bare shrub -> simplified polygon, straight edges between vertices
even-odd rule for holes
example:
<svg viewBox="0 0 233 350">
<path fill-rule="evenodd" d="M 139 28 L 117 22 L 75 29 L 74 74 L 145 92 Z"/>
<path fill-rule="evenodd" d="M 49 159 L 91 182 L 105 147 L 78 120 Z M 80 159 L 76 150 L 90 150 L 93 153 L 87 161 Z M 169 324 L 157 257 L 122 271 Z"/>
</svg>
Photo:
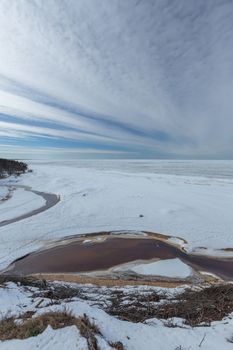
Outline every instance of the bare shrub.
<svg viewBox="0 0 233 350">
<path fill-rule="evenodd" d="M 201 324 L 208 326 L 214 321 L 221 320 L 232 312 L 233 312 L 233 285 L 224 285 L 213 286 L 199 290 L 194 290 L 188 289 L 182 293 L 172 298 L 168 298 L 165 302 L 161 303 L 151 302 L 152 296 L 134 294 L 134 300 L 131 294 L 131 301 L 126 304 L 124 302 L 124 298 L 118 296 L 113 299 L 112 304 L 105 309 L 109 314 L 120 317 L 119 318 L 133 322 L 143 322 L 149 318 L 170 319 L 176 317 L 184 319 L 184 323 L 193 326 L 197 326 Z M 156 295 L 154 299 L 156 302 Z"/>
</svg>

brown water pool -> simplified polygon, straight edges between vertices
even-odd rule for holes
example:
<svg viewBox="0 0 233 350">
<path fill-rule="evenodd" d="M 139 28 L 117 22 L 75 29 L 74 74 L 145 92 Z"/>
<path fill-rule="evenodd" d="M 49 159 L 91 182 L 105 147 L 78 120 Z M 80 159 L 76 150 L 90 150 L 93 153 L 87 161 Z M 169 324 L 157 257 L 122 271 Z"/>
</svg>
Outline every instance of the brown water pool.
<svg viewBox="0 0 233 350">
<path fill-rule="evenodd" d="M 79 273 L 106 270 L 115 266 L 137 260 L 164 259 L 180 258 L 185 263 L 199 270 L 213 273 L 226 280 L 233 280 L 233 259 L 224 259 L 212 258 L 204 256 L 187 254 L 178 248 L 165 242 L 151 238 L 128 238 L 109 236 L 102 241 L 85 244 L 79 239 L 62 245 L 58 245 L 45 250 L 38 251 L 30 254 L 15 261 L 10 272 L 14 274 L 26 275 L 40 273 Z"/>
</svg>

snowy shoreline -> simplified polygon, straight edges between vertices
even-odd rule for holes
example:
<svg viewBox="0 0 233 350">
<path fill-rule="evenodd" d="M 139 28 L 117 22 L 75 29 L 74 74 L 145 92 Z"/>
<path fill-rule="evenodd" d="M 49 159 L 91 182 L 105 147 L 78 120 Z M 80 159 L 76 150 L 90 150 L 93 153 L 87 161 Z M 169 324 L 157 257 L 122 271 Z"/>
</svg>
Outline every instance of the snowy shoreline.
<svg viewBox="0 0 233 350">
<path fill-rule="evenodd" d="M 28 173 L 18 178 L 18 184 L 32 187 L 36 190 L 51 193 L 57 193 L 61 195 L 61 200 L 56 206 L 48 211 L 5 227 L 0 228 L 0 268 L 4 268 L 13 260 L 45 245 L 54 240 L 78 234 L 104 231 L 125 230 L 135 230 L 159 232 L 175 237 L 179 236 L 189 243 L 182 245 L 190 252 L 197 250 L 201 247 L 206 247 L 205 254 L 211 253 L 224 255 L 220 248 L 231 248 L 231 230 L 233 223 L 232 213 L 233 201 L 233 182 L 223 178 L 189 177 L 185 176 L 165 175 L 154 173 L 154 162 L 147 162 L 146 171 L 141 172 L 141 167 L 144 163 L 139 162 L 139 169 L 135 168 L 137 162 L 133 162 L 133 169 L 128 163 L 124 162 L 126 169 L 121 170 L 122 163 L 117 161 L 104 163 L 101 170 L 93 166 L 89 169 L 87 161 L 84 165 L 73 162 L 69 162 L 62 165 L 58 162 L 43 163 L 39 162 L 31 162 L 30 166 L 34 173 Z M 19 207 L 23 208 L 21 202 L 14 209 L 14 198 L 8 202 L 1 204 L 1 212 L 7 207 L 8 212 L 17 211 Z M 29 203 L 25 197 L 25 192 L 22 192 L 19 200 Z M 226 252 L 226 256 L 231 256 L 231 252 Z M 5 179 L 1 184 L 7 184 Z"/>
</svg>

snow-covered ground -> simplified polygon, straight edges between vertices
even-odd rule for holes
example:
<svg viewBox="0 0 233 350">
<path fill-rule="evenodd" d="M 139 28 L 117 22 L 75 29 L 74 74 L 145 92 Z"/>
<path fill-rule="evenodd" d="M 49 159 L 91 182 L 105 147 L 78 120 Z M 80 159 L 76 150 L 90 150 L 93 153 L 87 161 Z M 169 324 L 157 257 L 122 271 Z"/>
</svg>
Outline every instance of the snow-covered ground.
<svg viewBox="0 0 233 350">
<path fill-rule="evenodd" d="M 3 199 L 7 196 L 8 192 L 8 188 L 4 186 L 0 186 L 0 202 L 2 198 Z"/>
<path fill-rule="evenodd" d="M 0 222 L 7 220 L 12 219 L 21 215 L 32 211 L 44 205 L 45 201 L 43 198 L 31 192 L 25 190 L 21 188 L 17 188 L 14 192 L 12 197 L 1 206 L 0 215 Z"/>
<path fill-rule="evenodd" d="M 149 263 L 136 263 L 126 264 L 115 269 L 113 270 L 116 271 L 129 271 L 127 270 L 133 271 L 139 274 L 146 275 L 152 275 L 170 277 L 186 278 L 192 274 L 192 272 L 191 268 L 184 263 L 179 259 L 175 258 L 176 259 L 162 260 Z"/>
<path fill-rule="evenodd" d="M 61 163 L 57 162 L 30 162 L 30 167 L 35 171 L 19 177 L 17 184 L 30 186 L 36 190 L 53 193 L 61 195 L 61 201 L 55 206 L 47 211 L 21 221 L 0 228 L 0 267 L 5 268 L 12 260 L 38 248 L 52 240 L 69 235 L 107 230 L 144 230 L 157 232 L 179 237 L 187 241 L 186 248 L 207 247 L 213 255 L 217 248 L 233 247 L 232 237 L 233 215 L 233 162 L 188 162 L 166 161 L 78 161 Z M 145 323 L 132 323 L 120 320 L 107 314 L 96 306 L 92 306 L 86 301 L 75 300 L 71 302 L 42 308 L 41 313 L 53 309 L 61 309 L 65 307 L 77 316 L 85 313 L 97 323 L 105 339 L 109 341 L 121 341 L 127 350 L 150 350 L 201 349 L 205 350 L 232 349 L 232 344 L 227 341 L 233 334 L 233 320 L 228 318 L 222 321 L 214 322 L 211 327 L 183 328 L 164 327 L 162 320 L 149 320 Z M 58 330 L 47 329 L 42 335 L 24 340 L 12 340 L 0 343 L 0 350 L 43 349 L 87 349 L 86 341 L 80 335 L 76 327 L 71 327 Z M 29 292 L 14 284 L 9 284 L 7 289 L 0 287 L 0 303 L 1 317 L 9 312 L 15 314 L 34 309 L 39 299 L 33 299 Z M 20 215 L 43 205 L 41 197 L 18 188 L 12 198 L 0 204 L 0 220 Z M 167 274 L 171 274 L 171 261 L 137 265 L 138 272 Z M 172 273 L 189 273 L 186 266 L 176 262 L 172 267 L 179 270 Z M 101 350 L 108 349 L 108 345 L 101 340 Z M 184 244 L 181 239 L 172 238 L 171 242 Z M 9 182 L 14 185 L 14 179 L 1 181 L 0 184 Z M 0 196 L 5 196 L 4 191 L 1 187 Z"/>
<path fill-rule="evenodd" d="M 200 246 L 215 249 L 233 246 L 232 235 L 233 217 L 232 213 L 233 205 L 233 162 L 180 162 L 152 161 L 104 161 L 80 162 L 30 162 L 30 166 L 34 171 L 19 178 L 19 184 L 27 185 L 37 190 L 54 193 L 61 195 L 61 200 L 56 206 L 45 212 L 17 223 L 0 228 L 0 267 L 4 267 L 12 260 L 33 250 L 50 240 L 69 235 L 107 230 L 147 230 L 181 237 L 187 240 L 187 248 L 192 249 Z M 17 210 L 27 211 L 27 206 L 32 206 L 32 195 L 35 200 L 34 204 L 39 206 L 41 198 L 30 194 L 22 190 L 19 198 L 16 193 L 10 201 L 1 204 L 0 215 L 3 215 L 5 209 L 15 215 Z M 22 205 L 17 205 L 16 200 L 21 201 Z M 195 176 L 190 176 L 192 169 Z"/>
</svg>

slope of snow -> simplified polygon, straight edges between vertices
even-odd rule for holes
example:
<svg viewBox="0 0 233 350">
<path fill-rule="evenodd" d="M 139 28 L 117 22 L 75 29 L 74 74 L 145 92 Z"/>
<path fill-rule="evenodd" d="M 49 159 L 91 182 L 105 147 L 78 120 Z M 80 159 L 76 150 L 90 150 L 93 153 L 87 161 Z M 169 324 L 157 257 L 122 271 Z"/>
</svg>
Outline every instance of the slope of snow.
<svg viewBox="0 0 233 350">
<path fill-rule="evenodd" d="M 18 315 L 28 310 L 37 310 L 36 315 L 42 314 L 49 311 L 71 311 L 74 315 L 79 316 L 86 314 L 100 329 L 103 336 L 102 341 L 99 342 L 100 350 L 109 350 L 110 348 L 104 340 L 112 342 L 121 341 L 124 345 L 126 350 L 171 350 L 180 349 L 199 350 L 200 348 L 204 350 L 217 350 L 221 349 L 228 350 L 232 350 L 232 344 L 226 340 L 233 336 L 233 314 L 223 320 L 212 323 L 211 327 L 207 327 L 201 326 L 194 328 L 188 326 L 182 325 L 182 320 L 177 318 L 172 321 L 182 327 L 173 328 L 164 326 L 163 320 L 151 319 L 143 323 L 133 323 L 121 320 L 109 315 L 98 307 L 89 305 L 88 301 L 70 300 L 57 305 L 50 306 L 51 299 L 43 299 L 42 307 L 39 309 L 35 309 L 35 305 L 41 300 L 38 296 L 32 303 L 33 297 L 21 287 L 16 286 L 11 283 L 7 289 L 0 287 L 0 307 L 4 306 L 4 311 L 2 311 L 0 317 L 4 317 L 10 309 L 14 308 L 14 314 Z M 35 349 L 46 350 L 54 349 L 87 350 L 86 340 L 80 336 L 79 331 L 73 326 L 61 329 L 53 330 L 49 327 L 40 335 L 23 340 L 18 340 L 0 341 L 0 350 L 33 350 Z M 8 299 L 8 293 L 10 293 L 10 297 Z"/>
<path fill-rule="evenodd" d="M 135 264 L 130 265 L 130 264 L 126 265 L 123 270 L 130 270 L 143 275 L 153 275 L 169 277 L 174 277 L 185 278 L 191 275 L 191 268 L 180 260 L 180 259 L 177 258 L 175 259 L 162 260 L 149 263 Z M 118 270 L 122 270 L 121 266 Z"/>
</svg>

